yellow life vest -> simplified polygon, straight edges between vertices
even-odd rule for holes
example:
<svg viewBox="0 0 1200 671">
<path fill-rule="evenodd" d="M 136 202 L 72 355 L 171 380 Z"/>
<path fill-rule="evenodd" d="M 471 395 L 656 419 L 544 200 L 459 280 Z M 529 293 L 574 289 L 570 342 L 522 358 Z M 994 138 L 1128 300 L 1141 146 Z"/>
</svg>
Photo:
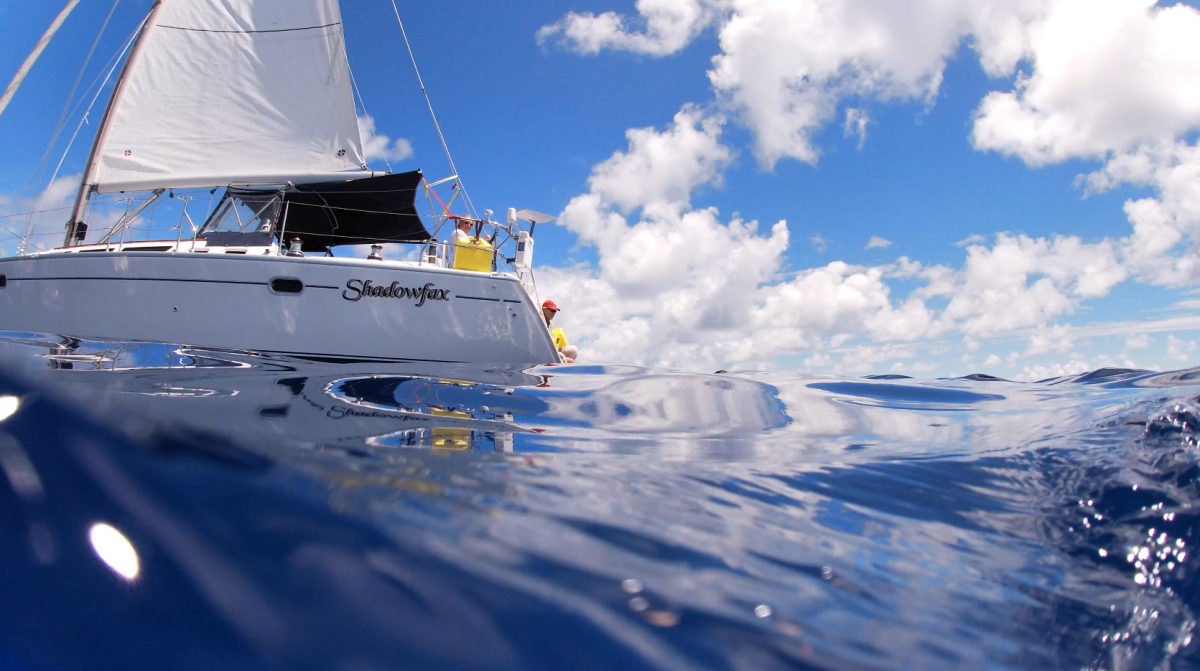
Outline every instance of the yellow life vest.
<svg viewBox="0 0 1200 671">
<path fill-rule="evenodd" d="M 569 344 L 565 336 L 562 328 L 554 328 L 551 323 L 552 333 L 552 337 L 555 348 L 560 350 Z"/>
</svg>

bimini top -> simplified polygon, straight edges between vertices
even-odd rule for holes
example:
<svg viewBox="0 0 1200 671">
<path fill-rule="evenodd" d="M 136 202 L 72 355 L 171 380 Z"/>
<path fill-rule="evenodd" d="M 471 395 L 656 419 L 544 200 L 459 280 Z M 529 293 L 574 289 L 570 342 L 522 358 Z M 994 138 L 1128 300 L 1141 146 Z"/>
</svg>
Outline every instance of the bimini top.
<svg viewBox="0 0 1200 671">
<path fill-rule="evenodd" d="M 286 246 L 292 238 L 301 238 L 303 251 L 321 251 L 332 246 L 396 242 L 421 243 L 432 239 L 414 205 L 416 193 L 422 181 L 422 172 L 415 171 L 346 181 L 326 182 L 291 186 L 281 191 L 233 187 L 227 189 L 223 205 L 248 207 L 260 214 L 235 218 L 241 231 L 270 231 L 276 236 L 282 235 L 281 245 Z M 200 237 L 206 237 L 219 231 L 228 231 L 231 218 L 219 217 L 225 208 L 219 206 Z M 250 218 L 257 219 L 252 226 L 246 226 Z"/>
</svg>

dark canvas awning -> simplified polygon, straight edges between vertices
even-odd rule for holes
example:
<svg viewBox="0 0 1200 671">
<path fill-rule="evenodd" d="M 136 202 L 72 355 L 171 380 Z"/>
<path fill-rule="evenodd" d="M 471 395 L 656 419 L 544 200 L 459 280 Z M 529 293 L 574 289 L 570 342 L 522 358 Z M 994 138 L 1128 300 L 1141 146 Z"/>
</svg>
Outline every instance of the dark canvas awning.
<svg viewBox="0 0 1200 671">
<path fill-rule="evenodd" d="M 433 239 L 414 207 L 416 193 L 421 184 L 422 172 L 414 171 L 405 173 L 345 181 L 319 183 L 293 186 L 284 192 L 286 218 L 280 222 L 284 228 L 282 245 L 296 236 L 302 240 L 302 250 L 317 251 L 333 246 L 393 242 L 421 243 Z"/>
</svg>

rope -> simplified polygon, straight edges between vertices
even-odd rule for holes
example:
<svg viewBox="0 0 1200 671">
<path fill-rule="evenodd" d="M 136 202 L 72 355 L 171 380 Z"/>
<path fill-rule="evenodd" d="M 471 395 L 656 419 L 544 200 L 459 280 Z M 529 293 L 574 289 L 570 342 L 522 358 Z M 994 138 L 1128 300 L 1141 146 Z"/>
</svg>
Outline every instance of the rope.
<svg viewBox="0 0 1200 671">
<path fill-rule="evenodd" d="M 430 112 L 436 130 L 442 145 L 453 175 L 460 175 L 454 163 L 443 134 L 433 109 L 431 101 L 418 69 L 417 64 L 403 25 L 395 0 L 392 0 L 394 11 L 407 49 L 410 55 L 418 81 Z M 460 176 L 458 180 L 467 203 L 468 208 L 474 218 L 478 218 L 472 202 Z"/>
</svg>

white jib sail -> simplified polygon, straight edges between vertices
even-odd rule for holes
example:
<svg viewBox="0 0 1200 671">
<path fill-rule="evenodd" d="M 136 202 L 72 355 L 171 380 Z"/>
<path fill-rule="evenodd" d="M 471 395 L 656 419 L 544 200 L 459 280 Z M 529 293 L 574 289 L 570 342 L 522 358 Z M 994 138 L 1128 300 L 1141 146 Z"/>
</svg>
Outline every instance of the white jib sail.
<svg viewBox="0 0 1200 671">
<path fill-rule="evenodd" d="M 133 56 L 96 147 L 94 168 L 86 180 L 101 193 L 165 187 L 214 187 L 234 183 L 279 183 L 313 175 L 332 180 L 330 173 L 365 170 L 337 0 L 164 0 L 147 25 L 138 51 Z"/>
</svg>

